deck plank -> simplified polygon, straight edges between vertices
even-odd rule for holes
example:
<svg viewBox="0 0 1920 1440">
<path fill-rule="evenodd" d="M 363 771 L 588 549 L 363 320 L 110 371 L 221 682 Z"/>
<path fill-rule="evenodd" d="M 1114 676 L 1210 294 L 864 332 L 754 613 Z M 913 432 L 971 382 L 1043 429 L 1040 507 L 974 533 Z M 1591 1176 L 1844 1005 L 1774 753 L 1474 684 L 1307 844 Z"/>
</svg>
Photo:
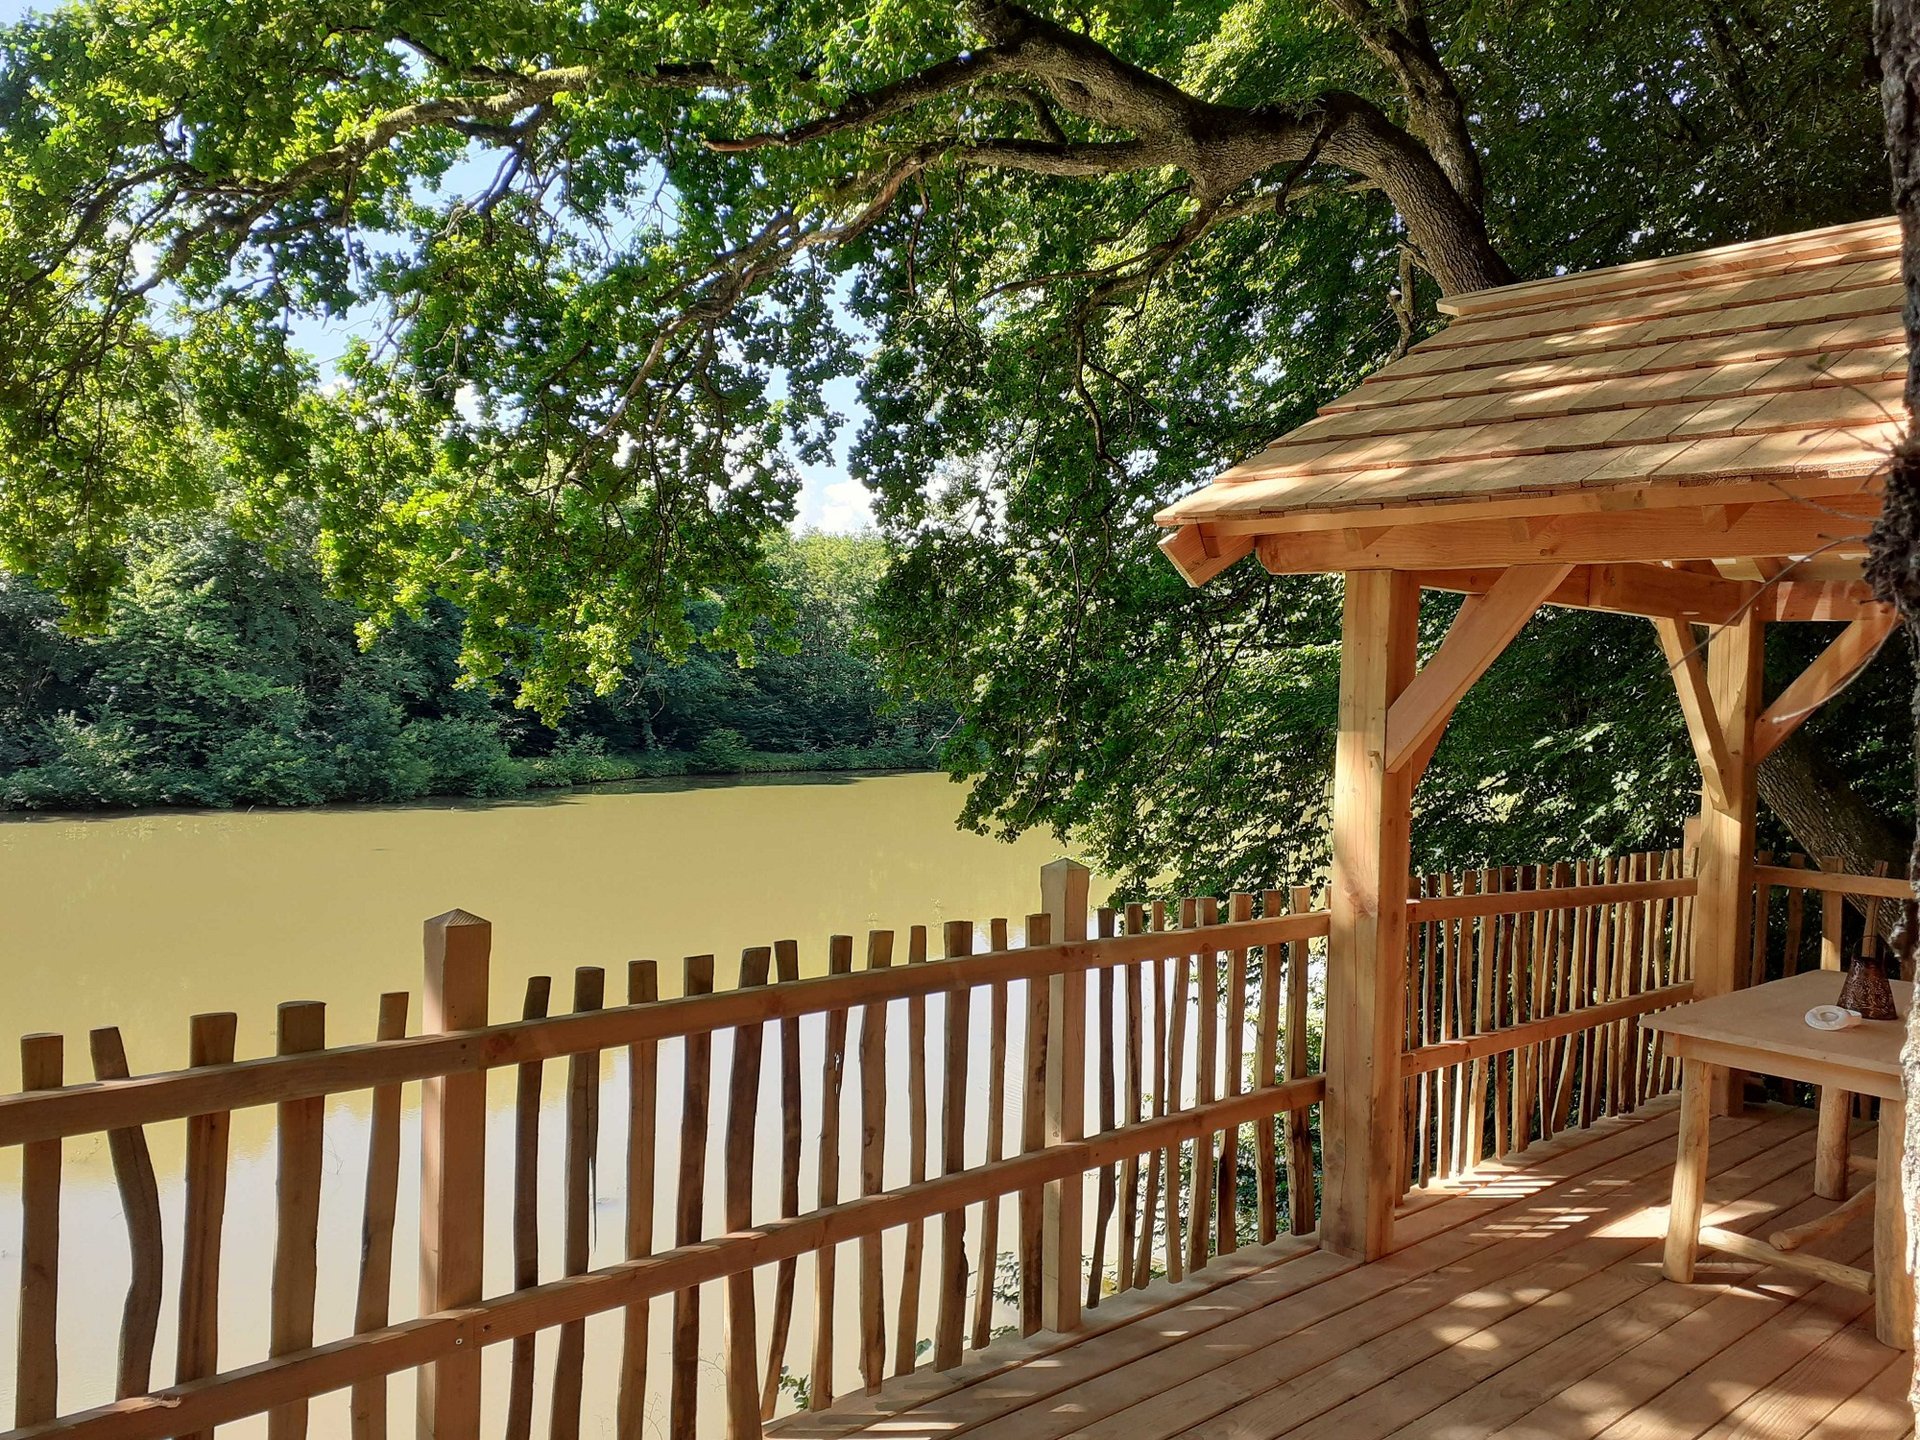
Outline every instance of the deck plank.
<svg viewBox="0 0 1920 1440">
<path fill-rule="evenodd" d="M 1088 1317 L 1088 1326 L 1073 1336 L 1040 1335 L 1001 1342 L 971 1356 L 959 1371 L 943 1375 L 925 1368 L 887 1384 L 876 1394 L 851 1396 L 819 1415 L 796 1414 L 768 1430 L 788 1440 L 832 1440 L 883 1425 L 889 1438 L 902 1431 L 888 1418 L 912 1414 L 933 1433 L 948 1437 L 982 1425 L 999 1422 L 1013 1410 L 1083 1381 L 1094 1390 L 1103 1388 L 1102 1377 L 1119 1363 L 1106 1360 L 1106 1349 L 1125 1319 L 1130 1298 L 1105 1305 Z M 1401 1219 L 1396 1233 L 1404 1245 L 1417 1245 L 1477 1221 L 1490 1222 L 1533 1201 L 1540 1193 L 1639 1156 L 1659 1157 L 1671 1153 L 1677 1122 L 1671 1104 L 1646 1107 L 1638 1116 L 1608 1120 L 1585 1134 L 1567 1133 L 1518 1155 L 1487 1164 L 1443 1203 L 1426 1204 Z M 1159 1279 L 1137 1300 L 1143 1318 L 1161 1317 L 1170 1344 L 1258 1311 L 1268 1281 L 1259 1274 L 1271 1265 L 1251 1249 L 1215 1263 L 1178 1283 Z M 1011 1405 L 985 1382 L 1020 1371 L 1018 1398 Z M 1357 1268 L 1352 1262 L 1335 1261 L 1321 1274 L 1324 1279 Z M 1062 1375 L 1061 1384 L 1036 1390 L 1036 1377 Z M 1376 1280 L 1372 1289 L 1389 1288 L 1392 1280 Z M 1070 1407 L 1081 1397 L 1069 1396 L 1062 1403 Z"/>
<path fill-rule="evenodd" d="M 1680 1285 L 1660 1280 L 1621 1306 L 1604 1313 L 1500 1369 L 1497 1374 L 1391 1432 L 1386 1440 L 1470 1440 L 1499 1433 L 1550 1397 L 1591 1374 L 1715 1300 L 1720 1290 L 1710 1285 Z M 1798 1204 L 1781 1212 L 1780 1221 L 1794 1224 L 1822 1213 L 1831 1203 L 1803 1197 Z M 1796 1176 L 1776 1182 L 1776 1187 L 1805 1189 Z M 1765 1316 L 1755 1309 L 1755 1324 Z M 1806 1289 L 1815 1283 L 1807 1276 Z"/>
<path fill-rule="evenodd" d="M 1539 1295 L 1507 1318 L 1494 1318 L 1483 1290 L 1439 1317 L 1438 1329 L 1459 1336 L 1425 1361 L 1380 1375 L 1374 1387 L 1289 1433 L 1297 1440 L 1320 1440 L 1324 1437 L 1379 1437 L 1413 1428 L 1433 1436 L 1433 1411 L 1455 1399 L 1483 1397 L 1476 1422 L 1454 1415 L 1455 1434 L 1489 1435 L 1498 1427 L 1487 1418 L 1490 1402 L 1501 1397 L 1496 1383 L 1511 1369 L 1541 1353 L 1560 1352 L 1552 1370 L 1532 1372 L 1529 1382 L 1536 1397 L 1575 1367 L 1587 1363 L 1595 1351 L 1604 1352 L 1619 1316 L 1651 1292 L 1662 1291 L 1696 1308 L 1708 1298 L 1703 1287 L 1673 1285 L 1661 1278 L 1657 1236 L 1644 1236 L 1603 1269 Z M 1792 1204 L 1805 1190 L 1803 1173 L 1812 1151 L 1800 1143 L 1776 1147 L 1770 1156 L 1786 1155 L 1788 1166 L 1747 1194 L 1745 1206 L 1722 1206 L 1731 1228 L 1746 1230 L 1801 1211 Z M 1737 1182 L 1732 1174 L 1721 1176 L 1720 1185 L 1730 1198 Z M 1582 1335 L 1583 1343 L 1569 1353 L 1564 1341 Z M 1749 1174 L 1758 1182 L 1765 1172 L 1757 1167 Z M 1493 1320 L 1478 1329 L 1469 1328 L 1484 1317 Z M 1818 1213 L 1811 1202 L 1804 1213 Z"/>
<path fill-rule="evenodd" d="M 1490 1220 L 1404 1250 L 1310 1292 L 1288 1306 L 1250 1316 L 1241 1325 L 1260 1341 L 1226 1363 L 1207 1370 L 1191 1355 L 1179 1355 L 1177 1364 L 1134 1366 L 1117 1378 L 1130 1384 L 1132 1404 L 1094 1425 L 1066 1432 L 1081 1440 L 1169 1440 L 1175 1436 L 1208 1437 L 1259 1433 L 1273 1418 L 1309 1418 L 1354 1393 L 1343 1388 L 1385 1349 L 1409 1365 L 1425 1356 L 1410 1349 L 1422 1318 L 1462 1297 L 1538 1264 L 1566 1276 L 1570 1245 L 1579 1253 L 1573 1264 L 1592 1263 L 1595 1251 L 1579 1242 L 1583 1234 L 1603 1224 L 1612 1205 L 1628 1195 L 1649 1204 L 1665 1193 L 1666 1146 L 1627 1157 L 1562 1190 L 1557 1187 Z M 1727 1121 L 1715 1138 L 1714 1164 L 1721 1171 L 1772 1145 L 1777 1121 Z"/>
<path fill-rule="evenodd" d="M 1199 1276 L 1107 1302 L 1089 1332 L 996 1344 L 945 1374 L 924 1369 L 820 1414 L 785 1417 L 769 1431 L 789 1440 L 868 1435 L 869 1440 L 944 1440 L 973 1433 L 996 1440 L 1472 1440 L 1498 1435 L 1523 1440 L 1895 1440 L 1913 1429 L 1905 1398 L 1912 1360 L 1874 1341 L 1868 1300 L 1795 1273 L 1711 1256 L 1693 1286 L 1664 1281 L 1658 1264 L 1676 1132 L 1671 1106 L 1661 1105 L 1586 1132 L 1567 1132 L 1402 1209 L 1395 1254 L 1367 1266 L 1315 1251 L 1246 1249 Z M 1721 1225 L 1755 1234 L 1823 1213 L 1812 1192 L 1813 1113 L 1768 1106 L 1739 1119 L 1716 1121 L 1708 1201 Z M 1851 1261 L 1871 1246 L 1870 1227 L 1856 1223 L 1819 1242 L 1824 1253 Z"/>
<path fill-rule="evenodd" d="M 1490 1246 L 1442 1276 L 1441 1302 L 1385 1333 L 1361 1340 L 1384 1305 L 1327 1336 L 1329 1343 L 1345 1342 L 1325 1362 L 1276 1386 L 1268 1385 L 1208 1423 L 1173 1431 L 1198 1440 L 1276 1440 L 1281 1434 L 1352 1435 L 1381 1433 L 1362 1424 L 1358 1432 L 1339 1422 L 1304 1430 L 1310 1421 L 1329 1420 L 1337 1408 L 1447 1352 L 1451 1340 L 1471 1334 L 1542 1304 L 1553 1305 L 1549 1318 L 1585 1297 L 1584 1291 L 1571 1302 L 1561 1299 L 1577 1285 L 1598 1288 L 1601 1309 L 1624 1301 L 1634 1290 L 1632 1277 L 1608 1275 L 1608 1266 L 1651 1245 L 1611 1235 L 1611 1214 L 1599 1209 L 1568 1225 L 1565 1232 Z M 1812 1162 L 1810 1136 L 1777 1118 L 1720 1144 L 1722 1166 L 1709 1182 L 1709 1203 L 1744 1198 L 1750 1190 Z M 1623 1191 L 1639 1206 L 1657 1200 L 1667 1185 L 1664 1167 Z M 1281 1375 L 1295 1366 L 1278 1355 L 1260 1357 L 1266 1376 Z"/>
</svg>

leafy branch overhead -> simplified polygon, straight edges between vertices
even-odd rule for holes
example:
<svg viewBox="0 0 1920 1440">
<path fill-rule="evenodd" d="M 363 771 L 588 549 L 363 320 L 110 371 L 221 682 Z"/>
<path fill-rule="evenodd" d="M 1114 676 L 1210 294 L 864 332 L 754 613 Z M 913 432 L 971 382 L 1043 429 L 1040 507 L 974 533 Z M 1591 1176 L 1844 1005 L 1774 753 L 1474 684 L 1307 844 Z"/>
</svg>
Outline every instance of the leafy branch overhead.
<svg viewBox="0 0 1920 1440">
<path fill-rule="evenodd" d="M 630 671 L 638 652 L 750 649 L 779 603 L 765 538 L 796 511 L 802 467 L 844 467 L 861 483 L 894 555 L 874 610 L 892 684 L 958 711 L 946 763 L 969 780 L 965 820 L 982 828 L 1073 827 L 1110 873 L 1179 864 L 1184 884 L 1267 883 L 1305 861 L 1290 840 L 1320 818 L 1332 591 L 1246 567 L 1192 592 L 1154 554 L 1153 509 L 1283 431 L 1431 327 L 1433 294 L 1873 215 L 1886 205 L 1865 7 L 1852 0 L 1117 0 L 1096 7 L 941 0 L 476 0 L 81 0 L 0 33 L 0 566 L 33 572 L 101 623 L 145 516 L 206 509 L 246 536 L 317 553 L 329 586 L 362 609 L 368 639 L 438 596 L 461 613 L 461 666 L 547 714 Z M 1664 844 L 1643 796 L 1684 759 L 1624 682 L 1580 713 L 1465 715 L 1451 730 L 1480 748 L 1455 770 L 1443 746 L 1427 787 L 1464 835 L 1526 815 L 1530 855 Z M 1620 674 L 1646 638 L 1573 616 L 1550 644 Z M 1532 749 L 1542 732 L 1582 736 L 1583 779 Z M 864 419 L 853 436 L 841 414 L 856 383 Z"/>
<path fill-rule="evenodd" d="M 339 584 L 392 610 L 441 592 L 474 611 L 467 662 L 480 675 L 510 661 L 553 677 L 532 694 L 551 707 L 569 681 L 606 680 L 633 642 L 682 647 L 684 600 L 711 585 L 737 593 L 743 617 L 758 603 L 757 534 L 792 511 L 795 459 L 822 458 L 833 421 L 820 386 L 856 368 L 831 271 L 854 270 L 913 286 L 927 226 L 978 223 L 976 187 L 987 179 L 1005 216 L 1033 182 L 1128 181 L 1144 200 L 1111 235 L 1085 236 L 1075 265 L 1047 269 L 1043 246 L 1006 245 L 1002 273 L 946 295 L 949 305 L 993 306 L 1023 286 L 1074 285 L 1075 392 L 1101 359 L 1087 316 L 1140 295 L 1220 225 L 1278 215 L 1314 168 L 1381 193 L 1404 222 L 1411 251 L 1447 290 L 1505 278 L 1478 209 L 1482 182 L 1462 103 L 1417 4 L 1340 0 L 1304 37 L 1375 86 L 1377 99 L 1335 85 L 1265 84 L 1239 103 L 1227 63 L 1183 86 L 1121 50 L 1174 61 L 1192 46 L 1118 22 L 1078 29 L 1012 4 L 876 8 L 868 14 L 768 17 L 757 6 L 587 7 L 497 3 L 442 13 L 411 5 L 240 5 L 122 0 L 26 21 L 6 35 L 0 298 L 6 381 L 0 412 L 16 467 L 6 498 L 6 563 L 51 574 L 91 618 L 115 583 L 130 515 L 208 499 L 194 460 L 212 446 L 263 525 L 289 503 L 316 510 Z M 332 315 L 353 341 L 325 387 L 289 333 L 290 317 Z"/>
</svg>

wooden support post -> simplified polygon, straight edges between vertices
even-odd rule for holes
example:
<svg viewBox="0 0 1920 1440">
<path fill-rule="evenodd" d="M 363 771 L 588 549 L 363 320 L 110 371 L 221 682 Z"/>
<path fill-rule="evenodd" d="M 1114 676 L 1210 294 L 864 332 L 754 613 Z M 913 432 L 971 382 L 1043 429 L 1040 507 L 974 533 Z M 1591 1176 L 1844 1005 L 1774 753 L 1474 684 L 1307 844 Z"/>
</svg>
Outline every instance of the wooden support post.
<svg viewBox="0 0 1920 1440">
<path fill-rule="evenodd" d="M 1678 1144 L 1668 1225 L 1664 1246 L 1663 1273 L 1667 1279 L 1681 1284 L 1692 1283 L 1697 1256 L 1707 1176 L 1711 1098 L 1726 1073 L 1723 1067 L 1687 1059 L 1683 1064 Z"/>
<path fill-rule="evenodd" d="M 39 1140 L 22 1147 L 20 1194 L 21 1213 L 15 1423 L 22 1428 L 52 1421 L 59 1414 L 57 1328 L 62 1140 Z M 21 1038 L 22 1090 L 60 1089 L 64 1083 L 64 1040 L 58 1033 L 34 1033 Z"/>
<path fill-rule="evenodd" d="M 1764 624 L 1751 610 L 1738 619 L 1714 631 L 1708 645 L 1708 684 L 1723 744 L 1723 766 L 1718 794 L 1712 786 L 1703 786 L 1697 899 L 1692 941 L 1692 961 L 1696 996 L 1707 998 L 1741 987 L 1752 939 L 1756 800 L 1753 731 L 1760 700 Z M 1710 1112 L 1719 1116 L 1736 1109 L 1740 1081 L 1723 1068 L 1716 1068 Z"/>
<path fill-rule="evenodd" d="M 475 1071 L 427 1079 L 422 1085 L 420 1226 L 421 1312 L 429 1313 L 475 1303 L 482 1298 L 484 1213 L 486 1072 Z M 424 1033 L 434 1034 L 478 1028 L 487 1025 L 491 927 L 488 921 L 456 909 L 425 922 Z M 422 1440 L 478 1440 L 480 1412 L 481 1354 L 475 1351 L 423 1367 L 418 1389 L 417 1430 Z"/>
<path fill-rule="evenodd" d="M 1878 1123 L 1873 1269 L 1876 1335 L 1882 1343 L 1900 1351 L 1914 1350 L 1915 1280 L 1911 1266 L 1903 1168 L 1907 1110 L 1903 1102 L 1882 1098 Z"/>
<path fill-rule="evenodd" d="M 1049 987 L 1045 1138 L 1048 1145 L 1076 1142 L 1084 1137 L 1086 982 L 1084 970 L 1051 976 Z M 1081 1280 L 1084 1176 L 1076 1173 L 1046 1186 L 1043 1210 L 1043 1253 L 1042 1326 L 1057 1333 L 1077 1330 L 1081 1322 Z M 1058 942 L 1085 941 L 1088 934 L 1090 872 L 1083 866 L 1064 858 L 1041 868 L 1042 909 L 1050 916 L 1054 935 Z"/>
<path fill-rule="evenodd" d="M 1852 1096 L 1834 1086 L 1826 1084 L 1818 1089 L 1814 1190 L 1816 1197 L 1841 1201 L 1847 1198 L 1849 1172 L 1848 1157 Z M 1821 893 L 1821 920 L 1820 969 L 1836 973 L 1840 971 L 1844 896 L 1835 891 L 1825 891 Z M 1824 856 L 1819 863 L 1822 869 L 1845 871 L 1845 861 Z"/>
<path fill-rule="evenodd" d="M 1346 575 L 1333 815 L 1333 852 L 1325 1045 L 1326 1097 L 1323 1113 L 1325 1188 L 1320 1230 L 1324 1245 L 1341 1254 L 1372 1260 L 1391 1247 L 1393 1208 L 1402 1188 L 1398 1173 L 1401 1088 L 1399 1082 L 1410 843 L 1411 774 L 1389 772 L 1386 763 L 1388 714 L 1415 673 L 1419 588 L 1414 578 L 1402 572 L 1366 571 Z"/>
</svg>

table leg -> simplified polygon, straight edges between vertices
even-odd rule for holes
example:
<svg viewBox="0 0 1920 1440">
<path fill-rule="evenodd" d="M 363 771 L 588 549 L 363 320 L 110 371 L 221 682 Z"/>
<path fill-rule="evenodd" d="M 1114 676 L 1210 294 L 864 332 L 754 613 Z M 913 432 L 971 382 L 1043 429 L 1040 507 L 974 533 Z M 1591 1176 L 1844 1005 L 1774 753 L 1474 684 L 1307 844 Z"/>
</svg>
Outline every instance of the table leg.
<svg viewBox="0 0 1920 1440">
<path fill-rule="evenodd" d="M 1883 1344 L 1906 1352 L 1914 1349 L 1914 1277 L 1908 1261 L 1908 1238 L 1902 1178 L 1905 1143 L 1905 1105 L 1899 1101 L 1881 1099 L 1878 1130 L 1873 1261 L 1876 1334 Z"/>
<path fill-rule="evenodd" d="M 1709 1124 L 1718 1067 L 1689 1059 L 1684 1061 L 1678 1143 L 1663 1269 L 1667 1279 L 1683 1284 L 1693 1281 L 1708 1164 Z"/>
<path fill-rule="evenodd" d="M 1819 1088 L 1814 1190 L 1816 1197 L 1832 1200 L 1845 1200 L 1849 1188 L 1849 1130 L 1853 1096 L 1835 1086 L 1827 1085 Z"/>
</svg>

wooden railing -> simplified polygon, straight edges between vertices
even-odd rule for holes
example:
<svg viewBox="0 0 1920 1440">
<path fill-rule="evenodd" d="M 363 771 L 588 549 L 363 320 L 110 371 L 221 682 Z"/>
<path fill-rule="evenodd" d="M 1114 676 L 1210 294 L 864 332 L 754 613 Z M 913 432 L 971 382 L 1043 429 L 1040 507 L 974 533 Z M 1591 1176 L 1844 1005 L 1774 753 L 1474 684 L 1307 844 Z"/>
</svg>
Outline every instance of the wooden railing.
<svg viewBox="0 0 1920 1440">
<path fill-rule="evenodd" d="M 1871 954 L 1882 946 L 1885 925 L 1897 912 L 1897 903 L 1912 892 L 1906 879 L 1888 875 L 1888 865 L 1879 864 L 1872 875 L 1848 874 L 1843 861 L 1827 857 L 1815 862 L 1802 854 L 1776 858 L 1763 854 L 1755 871 L 1755 907 L 1749 983 L 1753 984 L 1814 968 L 1843 969 L 1843 945 L 1863 947 Z M 1855 901 L 1856 919 L 1848 923 L 1848 899 Z"/>
<path fill-rule="evenodd" d="M 281 1006 L 278 1054 L 237 1059 L 233 1015 L 195 1017 L 183 1070 L 133 1074 L 117 1029 L 91 1033 L 92 1078 L 70 1083 L 59 1035 L 23 1040 L 24 1090 L 0 1099 L 0 1143 L 21 1155 L 19 1341 L 13 1440 L 29 1436 L 174 1437 L 263 1414 L 268 1436 L 382 1436 L 412 1386 L 420 1434 L 579 1435 L 586 1395 L 616 1396 L 619 1434 L 752 1435 L 784 1403 L 828 1404 L 837 1391 L 926 1363 L 949 1369 L 1004 1329 L 1068 1328 L 1111 1293 L 1193 1273 L 1243 1242 L 1313 1227 L 1315 1183 L 1307 1113 L 1324 1089 L 1308 1068 L 1309 948 L 1329 927 L 1302 892 L 1177 902 L 1088 913 L 1080 903 L 1029 917 L 1017 947 L 1005 923 L 945 925 L 935 959 L 926 928 L 869 934 L 859 971 L 852 936 L 835 936 L 811 979 L 792 941 L 744 952 L 735 987 L 716 991 L 713 956 L 688 958 L 671 999 L 652 960 L 629 965 L 624 1003 L 607 1005 L 602 970 L 576 971 L 569 1013 L 553 1015 L 554 981 L 529 981 L 518 1020 L 497 1021 L 488 1011 L 491 927 L 460 911 L 427 922 L 423 1033 L 407 1035 L 408 995 L 381 996 L 375 1041 L 328 1047 L 322 1005 Z M 270 1270 L 227 1273 L 234 1113 L 271 1108 L 274 1187 Z M 125 1234 L 62 1232 L 62 1187 L 78 1150 L 106 1138 Z M 119 1318 L 112 1395 L 80 1396 L 55 1341 L 110 1325 Z M 84 1247 L 126 1246 L 125 1296 L 70 1293 L 60 1262 Z M 414 1258 L 399 1244 L 403 1150 L 419 1147 L 418 1310 L 394 1282 Z M 558 1175 L 540 1172 L 547 1063 L 565 1061 Z M 322 1192 L 358 1209 L 358 1253 L 322 1246 Z M 353 1272 L 351 1320 L 329 1331 L 316 1320 L 320 1279 Z M 261 1333 L 222 1333 L 222 1301 L 239 1288 L 268 1299 Z M 489 1073 L 500 1074 L 493 1157 L 510 1225 L 488 1229 Z M 156 1128 L 186 1122 L 180 1168 L 157 1164 Z M 168 1300 L 176 1330 L 172 1384 L 153 1385 Z M 618 1346 L 594 1361 L 587 1321 L 619 1315 Z M 616 1196 L 623 1223 L 596 1238 L 592 1221 L 601 1192 Z M 350 1139 L 361 1154 L 342 1197 L 334 1163 Z M 603 1121 L 623 1152 L 611 1173 L 598 1167 Z M 559 1267 L 543 1266 L 541 1237 L 557 1228 Z"/>
<path fill-rule="evenodd" d="M 1018 932 L 1004 920 L 887 932 L 834 937 L 816 958 L 789 941 L 745 951 L 733 986 L 719 989 L 712 955 L 686 959 L 669 999 L 654 961 L 629 965 L 623 1003 L 608 1004 L 599 968 L 574 973 L 569 1011 L 553 1015 L 554 981 L 536 976 L 510 1021 L 488 1013 L 491 927 L 459 911 L 428 922 L 422 1032 L 408 1035 L 409 995 L 381 996 L 375 1041 L 328 1047 L 321 1005 L 282 1006 L 276 1055 L 236 1059 L 234 1015 L 195 1016 L 183 1070 L 133 1074 L 118 1030 L 91 1033 L 91 1078 L 70 1084 L 60 1036 L 25 1037 L 22 1092 L 0 1098 L 0 1148 L 18 1153 L 19 1337 L 13 1440 L 30 1436 L 173 1437 L 261 1415 L 270 1437 L 344 1433 L 375 1440 L 411 1405 L 421 1435 L 577 1435 L 606 1408 L 621 1435 L 756 1435 L 767 1418 L 924 1365 L 949 1370 L 1002 1333 L 1071 1328 L 1116 1294 L 1193 1276 L 1237 1248 L 1315 1227 L 1316 970 L 1330 920 L 1304 890 L 1087 910 L 1082 871 Z M 1421 879 L 1410 906 L 1404 1076 L 1406 1183 L 1423 1186 L 1670 1090 L 1676 1067 L 1638 1017 L 1690 996 L 1686 958 L 1696 884 L 1676 852 Z M 1818 896 L 1822 958 L 1839 963 L 1843 893 L 1892 898 L 1899 882 L 1762 864 L 1754 978 L 1776 971 L 1769 935 L 1796 955 Z M 79 1247 L 125 1246 L 125 1292 L 80 1294 L 63 1281 L 62 1186 L 89 1145 L 109 1152 L 122 1233 L 82 1232 Z M 271 1117 L 271 1265 L 226 1273 L 237 1112 Z M 111 1394 L 81 1395 L 55 1339 L 111 1328 Z M 265 1299 L 259 1332 L 222 1333 L 219 1320 L 237 1290 Z M 357 1247 L 326 1240 L 322 1203 L 352 1206 Z M 330 1325 L 315 1291 L 346 1271 L 351 1304 Z M 414 1191 L 401 1157 L 419 1149 L 418 1242 L 400 1243 Z M 153 1385 L 165 1321 L 174 1326 L 172 1384 Z M 176 1165 L 154 1141 L 183 1121 L 185 1146 Z M 614 1345 L 591 1341 L 594 1316 L 618 1317 Z M 548 1108 L 549 1065 L 563 1062 L 559 1104 Z M 621 1219 L 595 1232 L 603 1195 Z"/>
<path fill-rule="evenodd" d="M 1406 1013 L 1404 1173 L 1409 1185 L 1426 1186 L 1563 1130 L 1631 1109 L 1677 1086 L 1676 1066 L 1638 1016 L 1692 997 L 1686 959 L 1696 881 L 1685 871 L 1679 851 L 1624 856 L 1573 865 L 1514 867 L 1424 878 L 1410 909 Z"/>
</svg>

